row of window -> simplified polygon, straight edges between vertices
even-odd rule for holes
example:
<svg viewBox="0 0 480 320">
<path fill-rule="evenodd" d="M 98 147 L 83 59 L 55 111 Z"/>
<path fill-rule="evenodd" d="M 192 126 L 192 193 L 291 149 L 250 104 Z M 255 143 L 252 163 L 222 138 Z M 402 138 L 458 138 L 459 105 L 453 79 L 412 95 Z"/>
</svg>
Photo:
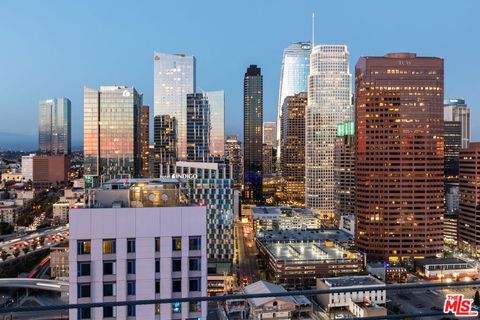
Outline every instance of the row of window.
<svg viewBox="0 0 480 320">
<path fill-rule="evenodd" d="M 116 308 L 110 306 L 108 307 L 103 307 L 103 318 L 111 318 L 116 317 Z M 78 310 L 78 319 L 91 319 L 91 308 L 82 308 Z M 201 312 L 201 302 L 190 302 L 189 305 L 189 312 Z M 132 317 L 136 316 L 136 305 L 127 305 L 127 316 Z M 172 313 L 181 313 L 181 302 L 173 302 L 172 305 Z M 156 303 L 155 308 L 155 313 L 156 315 L 160 314 L 160 305 Z"/>
<path fill-rule="evenodd" d="M 116 254 L 116 239 L 104 239 L 102 243 L 102 250 L 103 254 Z M 91 253 L 91 240 L 77 240 L 77 254 L 82 255 Z M 190 236 L 189 239 L 189 250 L 201 250 L 201 236 Z M 172 237 L 172 251 L 181 251 L 182 247 L 182 241 L 181 237 Z M 127 239 L 127 253 L 136 253 L 136 239 Z M 160 238 L 155 238 L 155 251 L 158 252 L 160 251 Z"/>
</svg>

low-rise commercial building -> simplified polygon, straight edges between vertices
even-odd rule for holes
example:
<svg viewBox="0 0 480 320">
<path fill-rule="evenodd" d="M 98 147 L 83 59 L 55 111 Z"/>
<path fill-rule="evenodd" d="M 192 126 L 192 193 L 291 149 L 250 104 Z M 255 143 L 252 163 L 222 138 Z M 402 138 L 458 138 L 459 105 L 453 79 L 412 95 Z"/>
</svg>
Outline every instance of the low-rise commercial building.
<svg viewBox="0 0 480 320">
<path fill-rule="evenodd" d="M 68 243 L 67 243 L 52 247 L 50 249 L 50 260 L 51 276 L 56 279 L 68 281 L 69 275 L 69 250 Z"/>
<path fill-rule="evenodd" d="M 294 230 L 301 229 L 299 230 L 312 229 L 319 229 L 321 225 L 319 219 L 311 210 L 298 208 L 286 207 L 275 207 L 256 207 L 252 208 L 253 216 L 253 225 L 255 231 L 272 230 Z"/>
<path fill-rule="evenodd" d="M 69 219 L 69 214 L 70 206 L 71 206 L 70 202 L 63 201 L 59 201 L 53 204 L 53 219 L 55 223 L 60 224 L 68 223 Z"/>
<path fill-rule="evenodd" d="M 36 188 L 47 188 L 51 185 L 57 185 L 68 181 L 68 174 L 70 163 L 70 159 L 68 155 L 63 155 L 47 156 L 41 155 L 43 156 L 33 156 L 33 186 Z"/>
<path fill-rule="evenodd" d="M 430 258 L 424 259 L 415 260 L 415 269 L 419 275 L 428 279 L 431 280 L 437 279 L 449 281 L 454 280 L 468 278 L 466 279 L 477 278 L 479 275 L 476 268 L 473 264 L 461 259 L 455 258 Z"/>
<path fill-rule="evenodd" d="M 15 200 L 8 200 L 4 201 L 0 201 L 0 222 L 9 223 L 7 224 L 13 225 L 16 223 L 21 207 L 15 203 Z"/>
</svg>

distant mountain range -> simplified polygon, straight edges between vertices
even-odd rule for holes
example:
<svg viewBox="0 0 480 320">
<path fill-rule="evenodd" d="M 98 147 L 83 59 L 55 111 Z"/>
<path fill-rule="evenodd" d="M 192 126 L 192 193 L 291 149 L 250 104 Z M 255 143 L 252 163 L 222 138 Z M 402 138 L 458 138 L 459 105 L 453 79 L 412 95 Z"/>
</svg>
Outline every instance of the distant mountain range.
<svg viewBox="0 0 480 320">
<path fill-rule="evenodd" d="M 11 150 L 32 151 L 36 151 L 38 148 L 38 138 L 36 135 L 18 134 L 16 133 L 0 132 L 0 150 Z M 83 148 L 83 142 L 77 142 L 73 141 L 72 144 L 73 144 L 72 149 L 75 151 Z"/>
</svg>

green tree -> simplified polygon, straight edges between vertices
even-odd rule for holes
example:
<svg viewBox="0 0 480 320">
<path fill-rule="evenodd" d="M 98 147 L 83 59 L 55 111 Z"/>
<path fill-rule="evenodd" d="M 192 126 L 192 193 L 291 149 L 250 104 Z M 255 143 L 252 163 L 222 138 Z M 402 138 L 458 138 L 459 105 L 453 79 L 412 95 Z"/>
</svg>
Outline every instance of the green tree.
<svg viewBox="0 0 480 320">
<path fill-rule="evenodd" d="M 11 255 L 5 251 L 2 251 L 0 254 L 0 259 L 1 257 L 2 261 L 5 261 L 8 257 L 9 256 Z"/>
<path fill-rule="evenodd" d="M 20 254 L 20 250 L 19 249 L 15 249 L 13 253 L 13 255 L 15 258 L 19 256 Z"/>
<path fill-rule="evenodd" d="M 480 306 L 480 295 L 478 289 L 475 293 L 473 303 L 476 306 Z"/>
</svg>

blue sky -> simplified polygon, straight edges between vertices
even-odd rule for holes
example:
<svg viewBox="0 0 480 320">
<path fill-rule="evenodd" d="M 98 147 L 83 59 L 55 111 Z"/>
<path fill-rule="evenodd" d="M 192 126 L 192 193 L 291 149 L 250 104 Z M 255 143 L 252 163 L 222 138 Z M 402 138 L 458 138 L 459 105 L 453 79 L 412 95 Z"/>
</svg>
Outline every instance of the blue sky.
<svg viewBox="0 0 480 320">
<path fill-rule="evenodd" d="M 241 134 L 243 74 L 249 64 L 259 64 L 264 75 L 264 120 L 275 120 L 282 49 L 291 42 L 309 40 L 311 35 L 311 12 L 316 14 L 316 43 L 348 44 L 351 56 L 351 70 L 360 55 L 382 55 L 387 52 L 408 51 L 428 56 L 445 57 L 445 97 L 464 97 L 472 109 L 473 139 L 479 141 L 480 69 L 479 58 L 480 0 L 404 0 L 400 1 L 370 0 L 321 1 L 317 0 L 244 0 L 238 1 L 182 0 L 128 1 L 93 0 L 71 1 L 62 0 L 0 1 L 0 132 L 22 133 L 35 136 L 37 132 L 37 102 L 42 99 L 65 96 L 72 100 L 74 145 L 82 141 L 83 86 L 118 85 L 134 86 L 143 93 L 145 104 L 153 105 L 153 51 L 194 54 L 197 58 L 197 87 L 206 90 L 224 89 L 226 94 L 226 133 Z"/>
</svg>

